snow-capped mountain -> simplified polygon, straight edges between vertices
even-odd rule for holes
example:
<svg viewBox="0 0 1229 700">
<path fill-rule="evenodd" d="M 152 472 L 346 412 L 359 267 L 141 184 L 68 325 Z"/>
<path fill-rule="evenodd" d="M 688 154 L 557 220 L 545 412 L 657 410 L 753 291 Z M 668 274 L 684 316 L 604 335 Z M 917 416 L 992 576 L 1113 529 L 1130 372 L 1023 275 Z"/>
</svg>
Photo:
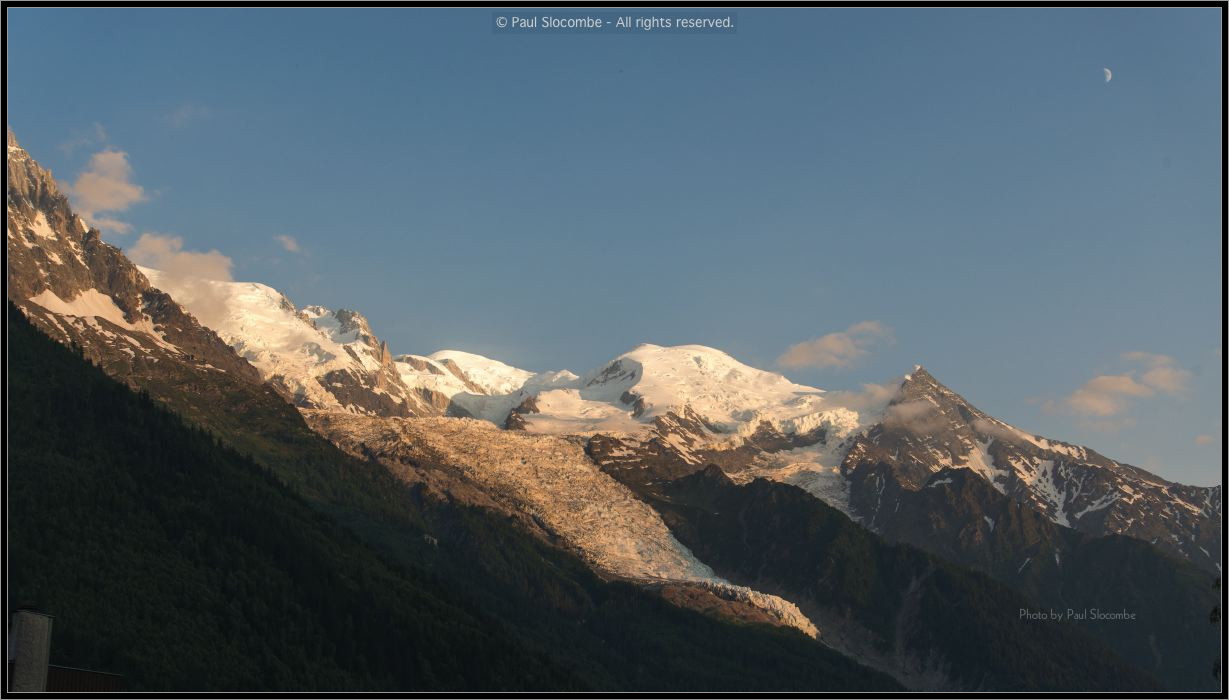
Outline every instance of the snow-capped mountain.
<svg viewBox="0 0 1229 700">
<path fill-rule="evenodd" d="M 534 408 L 521 411 L 520 428 L 531 432 L 572 433 L 643 434 L 657 422 L 686 414 L 694 415 L 713 435 L 727 436 L 733 443 L 752 435 L 763 426 L 788 435 L 805 435 L 829 423 L 855 420 L 852 412 L 831 404 L 820 389 L 792 383 L 783 376 L 749 367 L 717 349 L 696 345 L 669 347 L 643 344 L 566 385 L 535 393 Z"/>
<path fill-rule="evenodd" d="M 551 387 L 569 385 L 577 376 L 567 370 L 533 373 L 480 355 L 454 350 L 441 350 L 428 356 L 402 355 L 397 358 L 398 367 L 407 385 L 429 389 L 447 397 L 449 404 L 449 415 L 477 417 L 503 426 L 514 407 L 535 392 Z"/>
<path fill-rule="evenodd" d="M 589 458 L 630 486 L 643 489 L 717 463 L 740 482 L 760 476 L 799 485 L 873 527 L 884 525 L 880 464 L 904 490 L 920 490 L 932 474 L 947 468 L 968 468 L 1004 494 L 1037 510 L 1056 524 L 1097 535 L 1113 533 L 1144 539 L 1210 569 L 1219 565 L 1221 489 L 1180 486 L 1082 447 L 1036 437 L 981 412 L 918 367 L 877 397 L 852 402 L 848 396 L 794 383 L 778 374 L 753 368 L 716 349 L 697 345 L 669 347 L 643 344 L 579 376 L 569 371 L 536 373 L 464 351 L 444 350 L 428 355 L 392 354 L 359 313 L 310 305 L 299 311 L 283 294 L 260 284 L 173 279 L 157 271 L 145 270 L 150 279 L 202 316 L 221 298 L 227 311 L 212 327 L 266 378 L 302 408 L 346 411 L 384 417 L 467 416 L 528 433 L 583 436 Z"/>
<path fill-rule="evenodd" d="M 204 321 L 296 405 L 309 409 L 341 410 L 379 416 L 472 416 L 509 428 L 538 433 L 618 436 L 625 451 L 647 455 L 661 449 L 689 464 L 701 464 L 708 454 L 731 450 L 747 444 L 811 445 L 828 432 L 847 433 L 859 424 L 859 414 L 826 397 L 822 390 L 793 383 L 780 375 L 752 368 L 715 349 L 697 345 L 671 347 L 643 344 L 580 376 L 568 371 L 533 372 L 460 350 L 442 350 L 426 355 L 393 353 L 358 312 L 315 306 L 298 307 L 281 292 L 262 284 L 187 278 L 141 267 L 144 275 Z"/>
<path fill-rule="evenodd" d="M 602 467 L 630 485 L 641 488 L 697 471 L 704 464 L 717 463 L 741 483 L 760 477 L 797 485 L 875 529 L 885 529 L 899 506 L 884 494 L 888 479 L 903 493 L 935 485 L 931 476 L 948 469 L 967 469 L 1004 495 L 1039 512 L 1053 523 L 1095 535 L 1120 534 L 1142 539 L 1210 570 L 1220 570 L 1222 488 L 1188 486 L 1170 482 L 1139 468 L 1107 458 L 1090 449 L 1032 435 L 981 412 L 920 367 L 904 377 L 886 397 L 847 407 L 840 398 L 826 398 L 817 390 L 760 379 L 785 405 L 771 406 L 749 400 L 745 414 L 728 408 L 728 400 L 741 398 L 736 388 L 696 391 L 696 380 L 705 374 L 670 362 L 670 383 L 649 379 L 647 394 L 669 408 L 648 423 L 649 436 L 631 431 L 598 432 L 590 437 L 586 450 Z M 635 381 L 630 375 L 654 372 L 651 363 L 623 373 L 618 360 L 587 379 L 609 377 L 627 384 Z M 630 392 L 620 400 L 632 410 L 605 425 L 617 428 L 634 425 L 637 397 Z M 678 387 L 673 404 L 655 390 L 664 385 Z M 718 423 L 715 416 L 750 416 L 749 421 Z M 693 409 L 688 396 L 699 396 L 703 414 Z M 567 422 L 554 414 L 546 425 L 554 427 Z M 653 351 L 697 352 L 693 347 Z M 679 372 L 691 376 L 679 382 Z"/>
<path fill-rule="evenodd" d="M 308 409 L 340 410 L 378 416 L 476 416 L 502 422 L 515 398 L 510 396 L 527 384 L 535 386 L 572 378 L 568 375 L 547 374 L 541 376 L 475 354 L 447 349 L 428 356 L 406 354 L 394 356 L 387 345 L 373 331 L 367 319 L 357 311 L 312 305 L 299 309 L 287 296 L 264 284 L 183 277 L 148 268 L 140 268 L 154 285 L 169 292 L 177 301 L 206 322 L 268 381 L 296 405 Z"/>
<path fill-rule="evenodd" d="M 373 334 L 365 317 L 344 308 L 335 312 L 316 305 L 299 310 L 287 297 L 267 285 L 173 276 L 154 269 L 141 269 L 155 286 L 167 291 L 190 311 L 206 321 L 233 349 L 258 369 L 262 377 L 300 407 L 361 411 L 378 415 L 439 415 L 446 407 L 446 402 L 428 393 L 412 392 L 401 380 L 386 344 Z"/>
<path fill-rule="evenodd" d="M 466 377 L 466 386 L 476 393 L 491 395 L 510 394 L 525 385 L 536 374 L 477 354 L 454 350 L 442 350 L 431 354 L 427 359 L 447 367 L 454 367 Z"/>
<path fill-rule="evenodd" d="M 796 384 L 780 375 L 753 368 L 714 348 L 696 345 L 669 347 L 643 344 L 572 381 L 534 392 L 530 387 L 519 393 L 524 397 L 504 420 L 505 427 L 533 432 L 587 435 L 587 452 L 604 468 L 621 474 L 620 479 L 637 486 L 686 475 L 710 463 L 737 468 L 758 454 L 837 440 L 855 431 L 865 418 L 841 400 L 817 388 Z"/>
</svg>

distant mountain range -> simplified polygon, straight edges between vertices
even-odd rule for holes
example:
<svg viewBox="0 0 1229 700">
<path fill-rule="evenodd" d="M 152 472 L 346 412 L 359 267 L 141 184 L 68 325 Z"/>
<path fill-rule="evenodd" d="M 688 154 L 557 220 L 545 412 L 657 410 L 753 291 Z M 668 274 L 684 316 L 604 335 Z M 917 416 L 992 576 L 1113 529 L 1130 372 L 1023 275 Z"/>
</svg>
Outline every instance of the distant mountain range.
<svg viewBox="0 0 1229 700">
<path fill-rule="evenodd" d="M 580 559 L 602 579 L 626 581 L 674 602 L 730 620 L 792 628 L 914 689 L 1145 688 L 1155 679 L 1167 688 L 1215 689 L 1212 660 L 1219 655 L 1219 627 L 1208 622 L 1222 561 L 1222 487 L 1182 486 L 1082 447 L 1031 435 L 983 413 L 920 367 L 874 391 L 854 395 L 799 385 L 707 347 L 641 345 L 588 372 L 531 372 L 460 350 L 397 355 L 357 311 L 297 305 L 263 284 L 187 278 L 135 265 L 73 212 L 51 178 L 8 133 L 8 297 L 34 326 L 270 469 L 345 524 L 374 522 L 407 506 L 378 493 L 342 498 L 337 463 L 376 465 L 395 482 L 435 501 L 477 507 Z M 1072 620 L 1045 632 L 1019 612 L 1034 607 L 1132 611 L 1132 624 Z M 1034 665 L 1026 672 L 987 653 L 1002 639 L 1014 639 Z M 965 607 L 970 627 L 956 637 L 926 605 Z M 1054 669 L 1080 656 L 1099 669 L 1083 679 Z M 381 529 L 374 546 L 396 536 Z"/>
<path fill-rule="evenodd" d="M 261 284 L 172 278 L 155 270 L 140 268 L 152 284 L 169 292 L 189 310 L 225 308 L 213 330 L 299 407 L 384 417 L 469 416 L 523 432 L 589 436 L 592 456 L 607 470 L 679 476 L 713 461 L 737 473 L 759 459 L 754 474 L 802 485 L 873 527 L 888 527 L 892 516 L 865 484 L 877 465 L 888 465 L 891 479 L 907 491 L 918 491 L 932 475 L 948 468 L 970 468 L 996 490 L 1035 509 L 1056 524 L 1096 535 L 1116 533 L 1143 539 L 1213 572 L 1220 568 L 1221 487 L 1184 486 L 1104 457 L 1091 449 L 1038 437 L 984 414 L 918 366 L 877 397 L 836 396 L 748 366 L 718 350 L 702 346 L 663 347 L 644 344 L 579 377 L 570 371 L 534 373 L 471 353 L 448 349 L 425 356 L 392 354 L 359 312 L 311 306 L 299 311 L 285 296 Z M 848 482 L 834 487 L 830 474 Z M 785 463 L 786 469 L 774 471 L 769 465 Z"/>
</svg>

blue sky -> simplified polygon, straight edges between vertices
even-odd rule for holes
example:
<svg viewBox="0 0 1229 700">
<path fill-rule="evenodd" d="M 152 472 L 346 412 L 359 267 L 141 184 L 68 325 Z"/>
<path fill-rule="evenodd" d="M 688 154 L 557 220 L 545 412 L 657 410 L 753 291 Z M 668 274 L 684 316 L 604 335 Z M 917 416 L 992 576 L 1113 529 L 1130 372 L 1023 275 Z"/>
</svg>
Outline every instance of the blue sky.
<svg viewBox="0 0 1229 700">
<path fill-rule="evenodd" d="M 39 8 L 8 10 L 8 122 L 33 156 L 89 197 L 81 172 L 120 181 L 94 198 L 95 219 L 115 221 L 105 238 L 128 249 L 146 232 L 181 237 L 185 251 L 218 251 L 232 260 L 235 279 L 266 282 L 303 304 L 358 308 L 397 352 L 427 353 L 445 347 L 477 351 L 529 369 L 588 369 L 641 342 L 714 345 L 747 362 L 823 388 L 848 389 L 898 376 L 918 361 L 985 411 L 1030 431 L 1083 444 L 1186 483 L 1218 484 L 1221 461 L 1221 21 L 1218 9 L 740 10 L 735 35 L 495 35 L 489 10 L 92 10 Z M 291 236 L 300 249 L 289 252 L 276 237 Z"/>
</svg>

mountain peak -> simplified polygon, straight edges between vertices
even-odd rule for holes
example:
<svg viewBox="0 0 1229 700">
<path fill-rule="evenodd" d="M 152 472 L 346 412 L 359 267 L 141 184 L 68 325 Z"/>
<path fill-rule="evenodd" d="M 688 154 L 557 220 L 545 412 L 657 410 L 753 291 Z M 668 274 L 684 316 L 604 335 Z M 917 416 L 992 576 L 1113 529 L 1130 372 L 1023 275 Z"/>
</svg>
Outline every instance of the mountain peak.
<svg viewBox="0 0 1229 700">
<path fill-rule="evenodd" d="M 913 371 L 905 375 L 904 380 L 892 403 L 901 403 L 928 397 L 936 398 L 941 395 L 954 397 L 958 396 L 936 379 L 930 372 L 920 365 L 915 365 Z"/>
<path fill-rule="evenodd" d="M 340 332 L 344 334 L 353 333 L 355 339 L 360 339 L 369 340 L 374 339 L 374 334 L 371 329 L 369 321 L 360 313 L 354 310 L 342 308 L 336 311 L 334 316 L 340 324 Z"/>
</svg>

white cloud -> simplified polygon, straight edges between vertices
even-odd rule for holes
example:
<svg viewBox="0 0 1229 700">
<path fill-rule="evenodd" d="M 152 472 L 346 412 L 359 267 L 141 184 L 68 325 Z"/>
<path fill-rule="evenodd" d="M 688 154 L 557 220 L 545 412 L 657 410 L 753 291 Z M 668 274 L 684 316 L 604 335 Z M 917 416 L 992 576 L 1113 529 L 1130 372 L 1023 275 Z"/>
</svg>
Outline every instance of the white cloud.
<svg viewBox="0 0 1229 700">
<path fill-rule="evenodd" d="M 129 224 L 109 215 L 125 211 L 131 206 L 146 199 L 144 188 L 131 181 L 132 172 L 127 153 L 108 148 L 93 155 L 86 170 L 79 174 L 73 183 L 64 185 L 78 213 L 91 225 L 97 228 L 118 233 L 127 233 L 132 229 Z"/>
<path fill-rule="evenodd" d="M 779 365 L 789 368 L 813 367 L 820 368 L 833 367 L 848 368 L 868 352 L 871 347 L 881 343 L 889 343 L 893 341 L 892 329 L 877 321 L 868 320 L 854 324 L 844 331 L 830 333 L 820 337 L 790 346 L 777 360 Z"/>
<path fill-rule="evenodd" d="M 230 271 L 233 263 L 229 257 L 216 250 L 205 252 L 187 251 L 183 250 L 183 239 L 178 236 L 148 232 L 141 235 L 134 246 L 127 251 L 130 258 L 138 264 L 154 268 L 176 277 L 192 277 L 213 280 L 228 281 L 232 279 Z"/>
<path fill-rule="evenodd" d="M 1119 374 L 1098 375 L 1087 381 L 1068 396 L 1058 402 L 1046 402 L 1042 409 L 1051 412 L 1068 411 L 1082 417 L 1091 419 L 1086 426 L 1101 430 L 1116 430 L 1133 424 L 1133 419 L 1117 418 L 1128 411 L 1136 400 L 1157 396 L 1176 396 L 1186 393 L 1192 374 L 1178 365 L 1175 359 L 1170 356 L 1143 352 L 1129 352 L 1122 355 L 1123 361 L 1140 366 Z"/>
<path fill-rule="evenodd" d="M 180 105 L 164 116 L 164 120 L 171 126 L 177 128 L 183 128 L 195 122 L 207 119 L 211 116 L 211 112 L 208 107 L 197 103 L 187 102 Z"/>
<path fill-rule="evenodd" d="M 1140 383 L 1130 374 L 1121 375 L 1100 375 L 1089 380 L 1066 399 L 1066 404 L 1075 412 L 1082 415 L 1111 416 L 1123 413 L 1129 406 L 1129 400 L 1134 397 L 1145 397 L 1153 395 L 1154 390 L 1150 387 Z"/>
<path fill-rule="evenodd" d="M 862 426 L 866 426 L 865 421 L 872 420 L 877 421 L 890 402 L 897 394 L 904 380 L 903 377 L 881 384 L 863 383 L 860 390 L 834 390 L 824 393 L 824 401 L 832 408 L 847 408 L 858 413 Z"/>
<path fill-rule="evenodd" d="M 1129 352 L 1123 354 L 1123 359 L 1129 362 L 1140 363 L 1147 368 L 1139 379 L 1142 383 L 1164 394 L 1181 394 L 1187 391 L 1189 382 L 1192 377 L 1192 373 L 1178 366 L 1174 358 L 1166 355 L 1140 352 Z"/>
<path fill-rule="evenodd" d="M 211 281 L 230 281 L 233 262 L 229 257 L 214 249 L 206 252 L 188 251 L 183 249 L 183 239 L 178 236 L 148 232 L 142 234 L 135 244 L 126 251 L 130 259 L 142 266 L 159 270 L 168 278 L 164 285 L 173 289 L 162 289 L 170 294 L 182 305 L 192 305 L 194 315 L 203 325 L 212 326 L 223 320 L 227 312 L 225 291 Z"/>
<path fill-rule="evenodd" d="M 301 248 L 297 240 L 293 236 L 283 234 L 274 236 L 274 239 L 288 252 L 296 253 L 301 252 Z"/>
<path fill-rule="evenodd" d="M 881 384 L 863 383 L 860 391 L 829 391 L 824 395 L 825 401 L 833 406 L 845 407 L 860 413 L 876 410 L 886 405 L 895 395 L 899 389 L 903 380 L 897 380 Z"/>
<path fill-rule="evenodd" d="M 893 405 L 887 409 L 883 421 L 886 426 L 905 428 L 916 434 L 923 435 L 931 433 L 942 428 L 948 422 L 943 414 L 937 410 L 937 406 L 929 400 L 916 400 Z"/>
<path fill-rule="evenodd" d="M 1192 375 L 1189 371 L 1176 367 L 1162 366 L 1164 367 L 1155 367 L 1145 372 L 1140 378 L 1143 383 L 1162 393 L 1169 394 L 1181 394 L 1187 391 L 1189 381 Z"/>
</svg>

